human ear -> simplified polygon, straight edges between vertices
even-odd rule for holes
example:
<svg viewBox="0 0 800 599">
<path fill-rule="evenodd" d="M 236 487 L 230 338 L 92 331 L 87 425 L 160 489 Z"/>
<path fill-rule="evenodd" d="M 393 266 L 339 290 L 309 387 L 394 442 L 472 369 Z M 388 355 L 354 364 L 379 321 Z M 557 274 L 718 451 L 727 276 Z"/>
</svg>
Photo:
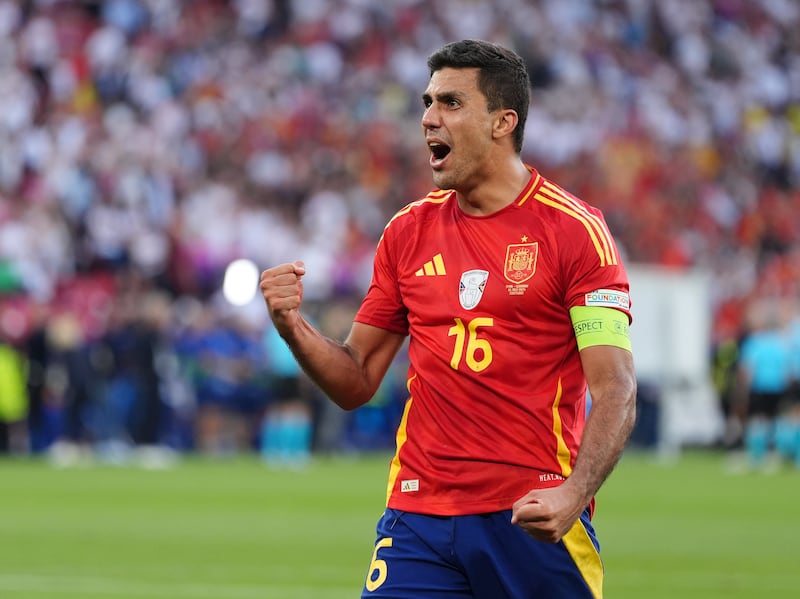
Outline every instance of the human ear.
<svg viewBox="0 0 800 599">
<path fill-rule="evenodd" d="M 499 110 L 495 118 L 493 128 L 493 137 L 496 139 L 506 136 L 511 135 L 517 126 L 519 120 L 516 111 L 509 109 Z"/>
</svg>

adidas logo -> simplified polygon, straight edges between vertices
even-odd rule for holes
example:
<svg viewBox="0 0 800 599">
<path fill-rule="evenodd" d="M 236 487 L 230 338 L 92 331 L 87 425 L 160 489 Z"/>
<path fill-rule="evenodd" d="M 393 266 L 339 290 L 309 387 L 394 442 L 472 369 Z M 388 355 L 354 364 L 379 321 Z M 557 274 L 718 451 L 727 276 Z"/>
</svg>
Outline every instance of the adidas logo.
<svg viewBox="0 0 800 599">
<path fill-rule="evenodd" d="M 416 271 L 415 276 L 442 276 L 447 274 L 441 252 L 433 257 L 430 261 L 426 262 L 423 267 Z"/>
</svg>

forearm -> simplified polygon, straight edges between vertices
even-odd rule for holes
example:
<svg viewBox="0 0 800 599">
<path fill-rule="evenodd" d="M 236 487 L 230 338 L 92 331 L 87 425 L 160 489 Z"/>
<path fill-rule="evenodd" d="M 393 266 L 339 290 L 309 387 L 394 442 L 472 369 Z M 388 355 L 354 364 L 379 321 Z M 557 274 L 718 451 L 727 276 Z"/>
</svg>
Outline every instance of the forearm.
<svg viewBox="0 0 800 599">
<path fill-rule="evenodd" d="M 365 376 L 359 360 L 353 349 L 345 343 L 338 342 L 323 335 L 302 318 L 298 318 L 291 332 L 283 333 L 283 337 L 302 369 L 331 400 L 345 410 L 352 410 L 364 404 L 370 400 L 375 391 Z"/>
<path fill-rule="evenodd" d="M 635 413 L 635 381 L 630 360 L 622 360 L 628 365 L 617 370 L 610 361 L 601 359 L 602 367 L 597 368 L 587 361 L 590 367 L 593 395 L 593 406 L 586 424 L 574 468 L 565 482 L 557 487 L 532 490 L 514 503 L 511 522 L 519 525 L 534 537 L 546 542 L 557 542 L 566 534 L 589 504 L 619 459 L 634 423 Z M 611 370 L 605 370 L 608 365 L 612 366 Z"/>
<path fill-rule="evenodd" d="M 301 367 L 314 382 L 336 403 L 345 410 L 354 409 L 369 401 L 377 389 L 405 336 L 376 327 L 354 323 L 345 343 L 339 343 L 323 335 L 304 319 L 299 312 L 303 296 L 302 278 L 306 273 L 304 263 L 297 261 L 269 268 L 261 274 L 260 288 L 274 326 L 289 347 Z"/>
<path fill-rule="evenodd" d="M 636 386 L 635 379 L 629 376 L 620 378 L 603 386 L 597 395 L 593 394 L 593 403 L 583 433 L 580 449 L 569 481 L 587 504 L 598 491 L 620 458 L 635 423 L 635 406 Z"/>
</svg>

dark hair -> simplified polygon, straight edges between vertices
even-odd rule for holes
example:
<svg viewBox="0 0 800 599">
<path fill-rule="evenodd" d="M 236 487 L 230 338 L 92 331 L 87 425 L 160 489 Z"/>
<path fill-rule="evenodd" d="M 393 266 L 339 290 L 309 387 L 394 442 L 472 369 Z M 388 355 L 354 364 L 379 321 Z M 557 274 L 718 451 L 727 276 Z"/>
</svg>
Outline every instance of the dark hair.
<svg viewBox="0 0 800 599">
<path fill-rule="evenodd" d="M 518 118 L 518 123 L 513 135 L 515 150 L 521 154 L 530 97 L 530 86 L 527 68 L 522 58 L 511 50 L 493 43 L 481 40 L 462 40 L 445 45 L 430 56 L 427 62 L 431 74 L 444 68 L 479 68 L 478 87 L 487 99 L 488 110 L 509 109 L 516 111 Z"/>
</svg>

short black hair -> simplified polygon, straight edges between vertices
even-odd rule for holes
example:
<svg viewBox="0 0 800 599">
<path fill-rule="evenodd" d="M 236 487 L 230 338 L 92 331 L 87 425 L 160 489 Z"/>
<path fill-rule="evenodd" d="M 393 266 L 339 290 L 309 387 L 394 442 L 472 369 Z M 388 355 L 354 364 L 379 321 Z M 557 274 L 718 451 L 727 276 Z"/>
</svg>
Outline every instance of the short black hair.
<svg viewBox="0 0 800 599">
<path fill-rule="evenodd" d="M 513 135 L 516 153 L 521 153 L 524 139 L 524 131 L 530 100 L 530 85 L 527 67 L 523 59 L 515 52 L 502 46 L 482 40 L 467 39 L 447 44 L 429 56 L 427 63 L 431 75 L 444 68 L 479 68 L 478 87 L 487 99 L 488 110 L 511 109 L 518 114 L 518 123 Z"/>
</svg>

